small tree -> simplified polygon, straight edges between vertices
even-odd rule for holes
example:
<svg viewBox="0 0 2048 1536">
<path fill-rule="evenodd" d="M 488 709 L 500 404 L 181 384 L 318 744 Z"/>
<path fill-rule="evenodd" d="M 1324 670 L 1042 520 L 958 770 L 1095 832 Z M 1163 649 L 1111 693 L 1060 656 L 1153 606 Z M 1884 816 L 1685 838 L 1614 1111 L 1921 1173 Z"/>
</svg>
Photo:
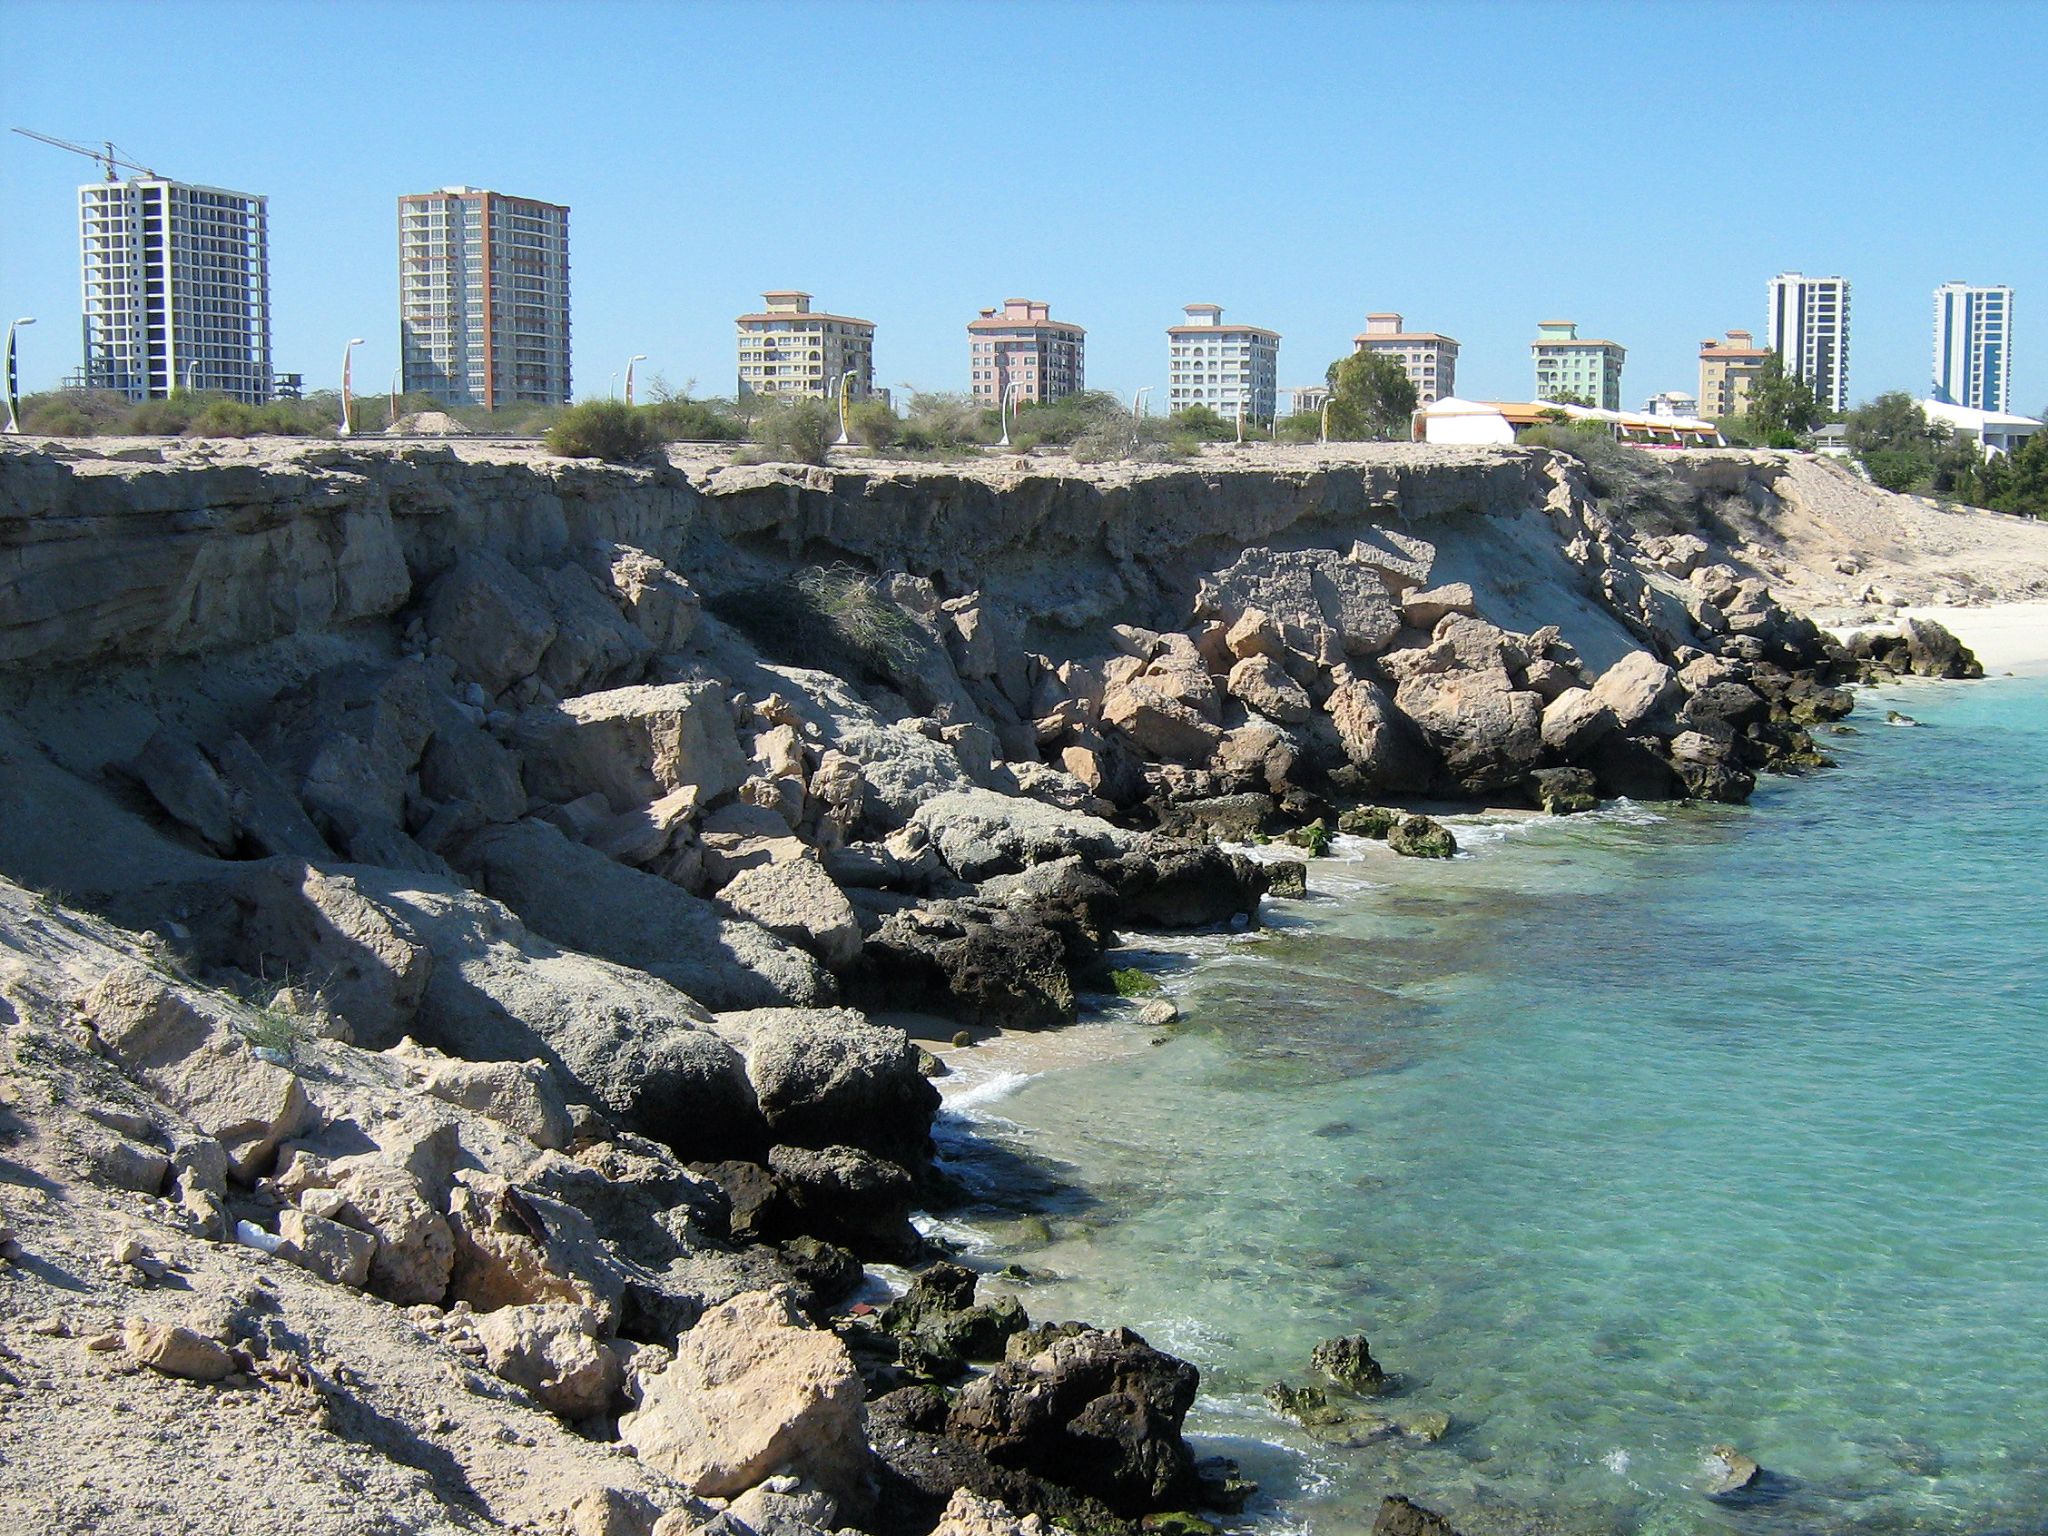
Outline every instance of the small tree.
<svg viewBox="0 0 2048 1536">
<path fill-rule="evenodd" d="M 1237 429 L 1234 417 L 1227 419 L 1220 413 L 1205 404 L 1195 403 L 1171 414 L 1167 419 L 1169 432 L 1172 436 L 1185 437 L 1198 444 L 1203 441 L 1221 441 L 1235 437 Z"/>
<path fill-rule="evenodd" d="M 879 400 L 869 399 L 852 404 L 848 411 L 848 431 L 854 441 L 871 449 L 887 448 L 895 442 L 900 424 L 892 408 Z"/>
<path fill-rule="evenodd" d="M 1358 351 L 1330 365 L 1326 377 L 1333 392 L 1329 412 L 1330 437 L 1349 441 L 1405 439 L 1411 435 L 1413 414 L 1418 402 L 1418 391 L 1399 360 L 1382 353 Z"/>
<path fill-rule="evenodd" d="M 1983 504 L 2000 511 L 2039 518 L 2048 517 L 2048 430 L 2034 435 L 2019 447 L 1987 464 L 1983 472 Z"/>
<path fill-rule="evenodd" d="M 1769 353 L 1751 384 L 1747 412 L 1750 435 L 1770 447 L 1791 447 L 1820 420 L 1821 415 L 1815 393 L 1807 382 L 1786 370 L 1778 352 Z"/>
</svg>

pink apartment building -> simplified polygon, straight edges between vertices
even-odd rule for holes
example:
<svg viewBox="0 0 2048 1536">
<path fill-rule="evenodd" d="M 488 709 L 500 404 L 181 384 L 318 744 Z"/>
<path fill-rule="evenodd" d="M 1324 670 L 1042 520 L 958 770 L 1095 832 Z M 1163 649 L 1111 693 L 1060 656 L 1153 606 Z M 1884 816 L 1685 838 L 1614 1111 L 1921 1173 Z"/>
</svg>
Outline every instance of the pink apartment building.
<svg viewBox="0 0 2048 1536">
<path fill-rule="evenodd" d="M 970 342 L 972 396 L 979 405 L 998 407 L 1006 386 L 1013 388 L 1012 403 L 1045 402 L 1076 393 L 1084 387 L 1084 328 L 1051 319 L 1047 303 L 1014 297 L 1005 301 L 1001 310 L 985 309 L 967 326 Z"/>
</svg>

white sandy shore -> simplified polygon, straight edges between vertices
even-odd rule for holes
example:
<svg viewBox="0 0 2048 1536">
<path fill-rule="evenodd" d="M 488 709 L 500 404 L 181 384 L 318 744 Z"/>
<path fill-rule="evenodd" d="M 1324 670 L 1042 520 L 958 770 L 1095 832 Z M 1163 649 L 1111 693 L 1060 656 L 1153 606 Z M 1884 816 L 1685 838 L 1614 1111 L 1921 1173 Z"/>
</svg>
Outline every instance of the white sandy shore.
<svg viewBox="0 0 2048 1536">
<path fill-rule="evenodd" d="M 2048 672 L 2048 602 L 2019 602 L 1968 607 L 1950 606 L 1909 607 L 1903 611 L 1907 616 L 1941 623 L 1975 653 L 1988 674 L 2011 672 L 2037 673 Z"/>
</svg>

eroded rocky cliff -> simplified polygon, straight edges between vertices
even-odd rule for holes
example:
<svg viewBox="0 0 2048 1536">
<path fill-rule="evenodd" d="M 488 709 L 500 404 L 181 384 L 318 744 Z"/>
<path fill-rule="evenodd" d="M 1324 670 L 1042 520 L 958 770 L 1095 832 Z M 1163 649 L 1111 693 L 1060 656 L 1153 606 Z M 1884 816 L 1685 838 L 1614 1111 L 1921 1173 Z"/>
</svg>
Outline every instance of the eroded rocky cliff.
<svg viewBox="0 0 2048 1536">
<path fill-rule="evenodd" d="M 841 1314 L 865 1261 L 918 1264 L 934 1065 L 887 1015 L 915 1009 L 963 1027 L 1056 1025 L 1107 982 L 1103 954 L 1121 930 L 1254 923 L 1268 887 L 1300 876 L 1218 842 L 1363 826 L 1427 854 L 1450 845 L 1410 811 L 1429 797 L 1577 808 L 1601 796 L 1745 798 L 1759 771 L 1819 761 L 1805 726 L 1845 711 L 1842 653 L 1704 537 L 1646 533 L 1570 460 L 1540 451 L 1364 449 L 1140 470 L 724 467 L 699 457 L 624 469 L 500 448 L 135 444 L 0 451 L 0 1015 L 8 1052 L 0 1150 L 10 1242 L 0 1413 L 44 1450 L 83 1446 L 64 1485 L 0 1466 L 0 1489 L 48 1529 L 220 1530 L 218 1499 L 138 1492 L 118 1444 L 79 1427 L 116 1399 L 167 1442 L 180 1469 L 255 1468 L 245 1436 L 274 1421 L 297 1470 L 262 1456 L 276 1516 L 307 1530 L 918 1531 L 994 1516 L 956 1489 L 1084 1529 L 1229 1496 L 1180 1439 L 1193 1371 L 1123 1332 L 1027 1330 L 1021 1309 L 951 1278 L 878 1319 Z M 960 1390 L 967 1360 L 1008 1357 Z"/>
</svg>

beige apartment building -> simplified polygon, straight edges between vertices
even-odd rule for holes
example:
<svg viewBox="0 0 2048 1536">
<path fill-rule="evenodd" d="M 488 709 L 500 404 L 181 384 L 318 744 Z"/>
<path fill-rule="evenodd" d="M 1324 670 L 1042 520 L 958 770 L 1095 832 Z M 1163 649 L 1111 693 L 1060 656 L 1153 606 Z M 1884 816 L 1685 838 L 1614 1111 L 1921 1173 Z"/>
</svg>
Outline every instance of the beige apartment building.
<svg viewBox="0 0 2048 1536">
<path fill-rule="evenodd" d="M 1368 314 L 1366 330 L 1354 338 L 1355 351 L 1388 355 L 1400 362 L 1417 391 L 1418 403 L 1424 405 L 1455 394 L 1455 366 L 1461 345 L 1453 338 L 1432 332 L 1408 333 L 1403 328 L 1403 316 L 1396 312 Z"/>
<path fill-rule="evenodd" d="M 1700 344 L 1698 406 L 1701 416 L 1712 421 L 1747 414 L 1752 384 L 1770 353 L 1769 348 L 1756 346 L 1751 332 L 1744 330 L 1730 330 L 1722 342 L 1708 337 Z"/>
<path fill-rule="evenodd" d="M 872 321 L 812 310 L 810 294 L 792 290 L 764 292 L 764 310 L 737 317 L 738 386 L 740 395 L 759 394 L 789 398 L 802 396 L 829 397 L 836 395 L 843 375 L 851 378 L 849 392 L 852 399 L 866 399 L 873 393 L 873 342 L 876 327 Z"/>
<path fill-rule="evenodd" d="M 1076 393 L 1083 389 L 1085 330 L 1077 325 L 1051 320 L 1048 303 L 1014 297 L 1005 301 L 1001 310 L 985 309 L 967 327 L 970 349 L 972 395 L 977 404 L 998 408 L 1007 388 L 1013 403 L 1048 402 Z"/>
</svg>

